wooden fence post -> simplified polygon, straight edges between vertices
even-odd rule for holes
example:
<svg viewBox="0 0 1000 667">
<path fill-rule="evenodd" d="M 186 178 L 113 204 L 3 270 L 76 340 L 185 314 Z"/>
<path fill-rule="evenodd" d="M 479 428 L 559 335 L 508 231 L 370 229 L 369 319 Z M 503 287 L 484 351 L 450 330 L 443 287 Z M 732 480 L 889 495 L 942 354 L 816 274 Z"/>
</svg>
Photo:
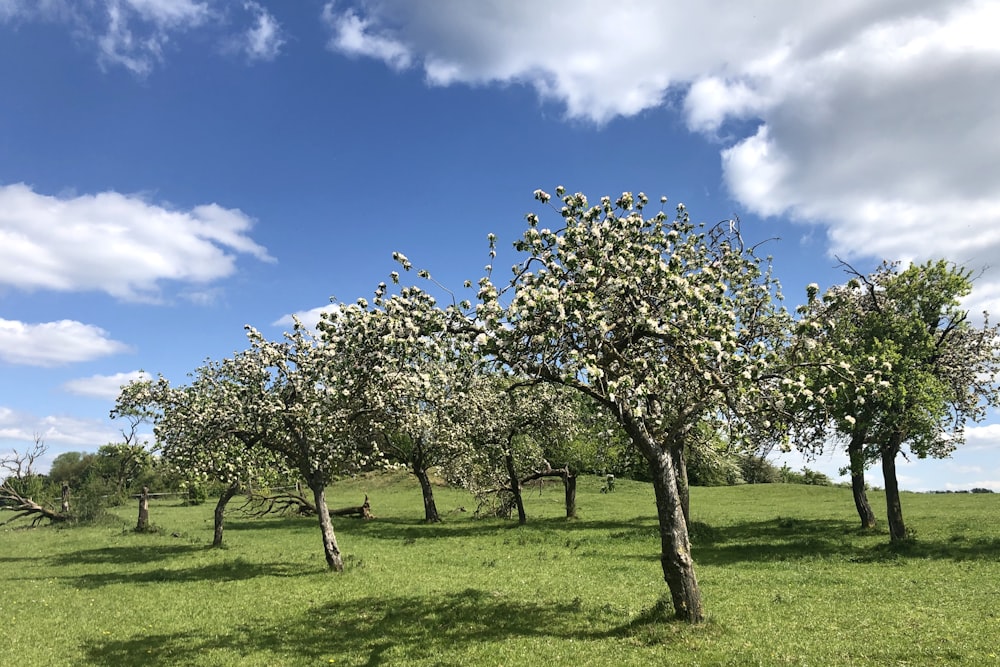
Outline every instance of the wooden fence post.
<svg viewBox="0 0 1000 667">
<path fill-rule="evenodd" d="M 138 520 L 136 528 L 136 532 L 146 532 L 149 528 L 149 490 L 148 486 L 143 486 L 139 498 L 139 507 Z"/>
</svg>

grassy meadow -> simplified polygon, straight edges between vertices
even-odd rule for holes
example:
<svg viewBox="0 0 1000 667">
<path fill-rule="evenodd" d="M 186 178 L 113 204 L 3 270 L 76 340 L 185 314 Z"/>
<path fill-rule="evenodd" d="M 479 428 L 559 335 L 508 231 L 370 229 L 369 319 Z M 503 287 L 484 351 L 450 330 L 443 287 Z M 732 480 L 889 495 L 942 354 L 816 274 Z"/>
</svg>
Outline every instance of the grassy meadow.
<svg viewBox="0 0 1000 667">
<path fill-rule="evenodd" d="M 917 537 L 903 548 L 890 549 L 886 533 L 859 531 L 849 489 L 792 485 L 768 485 L 692 489 L 694 555 L 709 621 L 696 627 L 662 620 L 656 605 L 666 594 L 658 560 L 659 546 L 651 486 L 619 479 L 615 493 L 599 494 L 601 479 L 580 479 L 578 520 L 564 520 L 561 486 L 526 492 L 529 524 L 473 518 L 475 502 L 463 491 L 436 489 L 443 525 L 423 525 L 419 487 L 404 475 L 386 474 L 339 483 L 329 490 L 330 507 L 357 505 L 369 493 L 376 520 L 334 519 L 346 563 L 344 574 L 327 573 L 314 518 L 248 518 L 230 511 L 224 549 L 210 550 L 212 504 L 186 508 L 175 501 L 152 502 L 150 517 L 158 532 L 134 534 L 135 508 L 122 508 L 119 520 L 94 527 L 0 529 L 0 619 L 0 665 L 201 665 L 210 666 L 357 665 L 1000 665 L 1000 494 L 903 495 L 904 514 Z M 875 492 L 871 499 L 877 510 L 885 499 Z"/>
</svg>

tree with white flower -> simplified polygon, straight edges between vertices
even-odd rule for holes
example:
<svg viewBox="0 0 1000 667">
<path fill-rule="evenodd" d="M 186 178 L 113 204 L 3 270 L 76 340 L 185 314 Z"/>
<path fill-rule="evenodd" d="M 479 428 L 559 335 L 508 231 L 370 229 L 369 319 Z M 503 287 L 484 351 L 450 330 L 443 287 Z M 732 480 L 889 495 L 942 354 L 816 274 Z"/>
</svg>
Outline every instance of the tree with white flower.
<svg viewBox="0 0 1000 667">
<path fill-rule="evenodd" d="M 251 347 L 247 352 L 255 361 L 258 380 L 248 389 L 263 399 L 253 406 L 255 420 L 269 427 L 268 435 L 261 440 L 261 446 L 281 456 L 289 468 L 296 470 L 311 490 L 320 526 L 325 558 L 330 570 L 343 571 L 343 559 L 337 542 L 326 501 L 325 489 L 335 478 L 383 465 L 385 460 L 367 429 L 367 421 L 383 407 L 376 400 L 382 393 L 371 386 L 384 380 L 371 364 L 382 342 L 377 338 L 365 299 L 353 304 L 343 304 L 324 315 L 322 339 L 318 338 L 297 319 L 282 341 L 270 341 L 252 327 L 246 327 Z"/>
<path fill-rule="evenodd" d="M 647 196 L 625 192 L 616 201 L 606 196 L 593 206 L 583 194 L 569 194 L 559 187 L 558 225 L 547 229 L 536 214 L 527 215 L 528 227 L 514 247 L 528 256 L 514 267 L 511 281 L 498 287 L 490 272 L 479 281 L 477 323 L 488 339 L 486 349 L 520 375 L 570 387 L 591 397 L 612 414 L 651 467 L 661 538 L 661 565 L 677 617 L 694 623 L 704 619 L 688 534 L 685 453 L 700 422 L 733 413 L 767 383 L 788 319 L 774 303 L 779 290 L 768 265 L 741 239 L 738 222 L 728 221 L 708 227 L 692 223 L 683 204 L 672 221 L 662 210 L 646 219 Z M 543 203 L 550 202 L 550 195 L 538 189 L 534 198 Z"/>
<path fill-rule="evenodd" d="M 959 301 L 973 289 L 970 272 L 940 259 L 902 269 L 898 264 L 884 263 L 867 276 L 844 264 L 851 277 L 845 284 L 832 287 L 818 299 L 818 285 L 807 288 L 808 303 L 802 307 L 794 348 L 804 368 L 812 368 L 805 379 L 813 398 L 798 428 L 799 444 L 816 452 L 827 445 L 831 435 L 846 439 L 856 504 L 864 526 L 874 526 L 874 516 L 864 496 L 864 469 L 879 460 L 885 483 L 890 539 L 895 542 L 906 537 L 896 473 L 896 459 L 906 446 L 917 458 L 948 456 L 963 440 L 965 424 L 983 419 L 988 408 L 1000 406 L 1000 328 L 989 325 L 986 312 L 981 327 L 972 323 Z"/>
<path fill-rule="evenodd" d="M 579 407 L 562 387 L 523 381 L 498 372 L 482 375 L 475 389 L 469 396 L 469 430 L 474 446 L 460 464 L 451 469 L 451 479 L 461 479 L 462 484 L 476 495 L 482 506 L 491 507 L 494 514 L 507 517 L 516 508 L 520 525 L 526 523 L 527 519 L 521 488 L 528 482 L 556 476 L 563 482 L 567 518 L 576 518 L 576 480 L 579 460 L 572 443 L 578 427 Z"/>
<path fill-rule="evenodd" d="M 288 475 L 287 467 L 281 457 L 261 445 L 271 435 L 274 425 L 261 421 L 263 414 L 256 406 L 265 398 L 259 389 L 267 382 L 255 358 L 250 355 L 238 353 L 221 361 L 208 361 L 190 375 L 191 383 L 174 387 L 163 377 L 133 381 L 122 388 L 112 415 L 132 414 L 141 415 L 153 424 L 157 450 L 165 464 L 191 483 L 215 481 L 225 486 L 215 507 L 213 547 L 222 547 L 225 511 L 229 501 L 239 492 L 254 486 L 267 485 Z"/>
<path fill-rule="evenodd" d="M 448 468 L 469 449 L 470 394 L 478 380 L 482 363 L 467 335 L 457 335 L 449 326 L 449 314 L 438 306 L 433 296 L 415 287 L 405 287 L 389 296 L 384 282 L 376 292 L 373 304 L 364 314 L 366 336 L 379 345 L 367 348 L 364 369 L 377 377 L 377 382 L 368 383 L 366 401 L 369 407 L 363 421 L 384 453 L 392 462 L 405 465 L 420 482 L 426 521 L 432 523 L 441 520 L 435 501 L 429 471 L 433 468 Z M 335 315 L 322 320 L 318 327 L 330 344 L 337 344 L 344 331 Z"/>
</svg>

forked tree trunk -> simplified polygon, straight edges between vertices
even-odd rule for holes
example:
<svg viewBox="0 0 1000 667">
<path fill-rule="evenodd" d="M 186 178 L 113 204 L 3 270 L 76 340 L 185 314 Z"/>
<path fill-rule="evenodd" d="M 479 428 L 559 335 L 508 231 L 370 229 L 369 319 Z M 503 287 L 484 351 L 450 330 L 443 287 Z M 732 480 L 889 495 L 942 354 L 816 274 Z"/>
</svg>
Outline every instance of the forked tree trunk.
<svg viewBox="0 0 1000 667">
<path fill-rule="evenodd" d="M 566 518 L 576 518 L 576 500 L 577 478 L 567 465 L 563 477 L 565 496 Z"/>
<path fill-rule="evenodd" d="M 212 547 L 221 547 L 223 543 L 224 519 L 225 510 L 228 503 L 236 494 L 239 489 L 239 484 L 233 484 L 226 488 L 221 495 L 214 511 L 214 534 Z"/>
<path fill-rule="evenodd" d="M 705 620 L 700 591 L 695 574 L 687 525 L 684 515 L 682 498 L 679 488 L 679 479 L 672 454 L 651 440 L 642 426 L 623 418 L 623 423 L 633 442 L 649 463 L 654 487 L 661 540 L 661 565 L 664 577 L 669 589 L 676 618 L 691 623 L 699 623 Z"/>
<path fill-rule="evenodd" d="M 136 532 L 145 532 L 149 530 L 149 490 L 148 486 L 143 486 L 139 498 L 139 505 L 138 518 L 136 528 Z"/>
<path fill-rule="evenodd" d="M 854 433 L 848 445 L 848 451 L 850 463 L 852 491 L 855 504 L 863 529 L 874 529 L 876 525 L 876 518 L 867 497 L 865 485 L 863 446 L 865 438 L 865 432 Z"/>
<path fill-rule="evenodd" d="M 325 558 L 329 569 L 338 572 L 343 572 L 343 562 L 334 531 L 325 497 L 325 484 L 321 482 L 311 482 L 310 487 L 313 492 L 322 538 Z"/>
<path fill-rule="evenodd" d="M 504 455 L 505 466 L 507 471 L 510 489 L 518 514 L 518 521 L 520 525 L 526 524 L 526 514 L 521 489 L 521 484 L 516 472 L 513 456 L 510 450 L 507 450 Z"/>
<path fill-rule="evenodd" d="M 885 486 L 887 513 L 887 520 L 890 532 L 890 542 L 895 543 L 906 539 L 906 530 L 902 513 L 896 470 L 895 459 L 901 444 L 901 438 L 895 434 L 890 439 L 889 445 L 883 450 L 881 460 Z"/>
<path fill-rule="evenodd" d="M 426 470 L 419 465 L 415 465 L 413 472 L 419 481 L 421 489 L 425 513 L 425 523 L 437 523 L 441 521 L 436 505 L 433 493 L 433 487 Z"/>
</svg>

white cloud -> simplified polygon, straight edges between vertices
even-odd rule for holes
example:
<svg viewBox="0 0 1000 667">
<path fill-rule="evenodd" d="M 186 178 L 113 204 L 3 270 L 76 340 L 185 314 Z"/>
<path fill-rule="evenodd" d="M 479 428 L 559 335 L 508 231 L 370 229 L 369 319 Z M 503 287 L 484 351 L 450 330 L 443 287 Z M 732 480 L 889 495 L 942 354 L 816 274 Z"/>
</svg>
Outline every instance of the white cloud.
<svg viewBox="0 0 1000 667">
<path fill-rule="evenodd" d="M 210 204 L 183 211 L 152 204 L 139 197 L 110 192 L 65 198 L 38 194 L 24 184 L 0 186 L 0 283 L 28 290 L 45 289 L 64 291 L 102 291 L 118 298 L 130 300 L 156 300 L 162 280 L 203 284 L 229 276 L 235 271 L 235 253 L 249 254 L 263 261 L 272 261 L 266 250 L 246 235 L 254 222 L 241 211 Z"/>
<path fill-rule="evenodd" d="M 71 380 L 65 383 L 62 388 L 71 393 L 82 396 L 111 400 L 115 400 L 118 396 L 122 387 L 130 382 L 151 379 L 150 375 L 142 371 L 136 371 L 118 373 L 111 375 L 95 375 L 90 377 Z"/>
<path fill-rule="evenodd" d="M 965 443 L 962 447 L 963 450 L 985 450 L 989 449 L 1000 450 L 1000 423 L 992 423 L 992 424 L 969 426 L 965 428 Z"/>
<path fill-rule="evenodd" d="M 347 55 L 377 58 L 395 68 L 420 67 L 431 85 L 526 84 L 543 98 L 564 105 L 567 116 L 601 123 L 677 100 L 690 129 L 724 142 L 722 164 L 728 189 L 743 207 L 763 216 L 782 215 L 828 228 L 832 254 L 873 259 L 923 259 L 942 256 L 976 269 L 1000 266 L 1000 192 L 995 183 L 1000 154 L 1000 43 L 994 32 L 1000 21 L 1000 4 L 987 0 L 856 0 L 672 3 L 653 0 L 613 3 L 596 0 L 551 0 L 544 2 L 436 0 L 431 12 L 426 1 L 368 0 L 360 11 L 329 2 L 323 13 L 332 35 L 330 47 Z M 970 305 L 1000 311 L 1000 270 L 988 270 L 977 283 Z"/>
<path fill-rule="evenodd" d="M 130 349 L 124 344 L 109 338 L 106 332 L 98 327 L 70 320 L 33 324 L 28 324 L 13 320 L 0 319 L 0 361 L 14 364 L 49 367 L 92 360 L 105 356 L 126 352 Z"/>
<path fill-rule="evenodd" d="M 396 70 L 409 67 L 411 63 L 411 54 L 406 46 L 389 35 L 370 32 L 372 22 L 358 17 L 351 9 L 339 14 L 334 9 L 335 3 L 331 2 L 324 6 L 323 19 L 329 26 L 333 33 L 329 43 L 330 48 L 350 56 L 366 56 L 381 60 Z"/>
<path fill-rule="evenodd" d="M 243 33 L 242 49 L 249 59 L 270 61 L 276 58 L 285 42 L 280 25 L 274 17 L 263 7 L 259 3 L 251 1 L 244 3 L 244 8 L 254 15 L 254 25 Z"/>
<path fill-rule="evenodd" d="M 963 483 L 947 483 L 944 487 L 948 490 L 967 491 L 976 488 L 986 488 L 996 492 L 1000 492 L 1000 480 L 976 480 Z"/>
<path fill-rule="evenodd" d="M 323 313 L 336 311 L 340 305 L 331 303 L 323 306 L 304 311 L 299 311 L 292 314 L 285 315 L 273 323 L 274 326 L 288 327 L 292 328 L 295 317 L 305 326 L 310 329 L 315 329 Z"/>
<path fill-rule="evenodd" d="M 0 441 L 13 441 L 19 443 L 33 443 L 37 435 L 47 444 L 52 444 L 95 449 L 103 445 L 121 438 L 121 433 L 115 430 L 102 421 L 62 416 L 47 416 L 41 417 L 0 407 Z"/>
</svg>

